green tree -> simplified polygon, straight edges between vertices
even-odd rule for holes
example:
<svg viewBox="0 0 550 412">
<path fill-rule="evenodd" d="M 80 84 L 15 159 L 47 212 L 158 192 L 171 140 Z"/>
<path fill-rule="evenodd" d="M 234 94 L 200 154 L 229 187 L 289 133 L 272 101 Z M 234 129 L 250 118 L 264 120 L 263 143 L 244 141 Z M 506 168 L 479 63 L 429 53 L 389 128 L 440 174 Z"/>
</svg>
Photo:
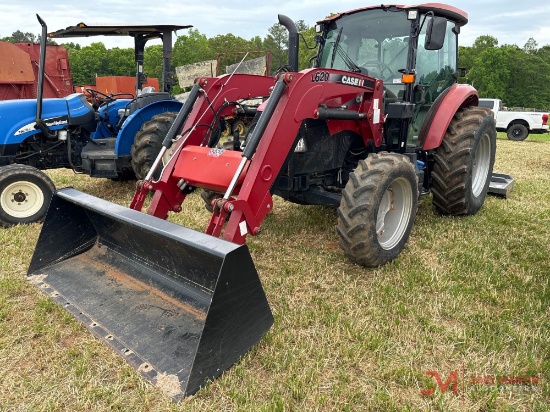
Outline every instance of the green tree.
<svg viewBox="0 0 550 412">
<path fill-rule="evenodd" d="M 532 38 L 529 38 L 525 45 L 524 44 L 523 50 L 527 53 L 531 54 L 535 54 L 537 51 L 537 47 L 538 45 L 534 38 L 530 37 Z"/>
<path fill-rule="evenodd" d="M 95 84 L 95 77 L 109 74 L 107 69 L 108 65 L 107 58 L 107 50 L 102 42 L 97 42 L 78 50 L 72 49 L 68 50 L 69 54 L 69 60 L 71 67 L 71 71 L 73 78 L 73 83 L 76 85 L 80 85 Z"/>
<path fill-rule="evenodd" d="M 274 70 L 288 63 L 288 56 L 287 52 L 288 46 L 288 34 L 286 28 L 280 24 L 276 23 L 268 29 L 268 34 L 264 41 L 264 47 L 272 53 L 272 66 Z"/>
<path fill-rule="evenodd" d="M 208 40 L 206 36 L 202 34 L 196 29 L 190 29 L 187 35 L 178 36 L 173 48 L 173 56 L 172 63 L 174 67 L 207 60 L 215 58 L 215 52 L 212 51 Z"/>
<path fill-rule="evenodd" d="M 145 48 L 144 55 L 144 66 L 143 71 L 151 78 L 157 78 L 159 81 L 159 88 L 162 80 L 163 51 L 162 45 L 152 45 Z M 135 67 L 134 70 L 135 73 Z"/>
<path fill-rule="evenodd" d="M 315 32 L 314 27 L 310 27 L 300 31 L 299 58 L 299 69 L 302 70 L 311 67 L 311 58 L 317 55 L 317 44 L 315 40 Z M 312 49 L 307 48 L 312 46 Z"/>
<path fill-rule="evenodd" d="M 498 39 L 492 36 L 488 35 L 482 35 L 484 36 L 480 36 L 473 42 L 473 47 L 477 52 L 481 52 L 488 48 L 494 48 L 498 46 Z"/>
<path fill-rule="evenodd" d="M 249 50 L 256 51 L 264 50 L 263 40 L 262 40 L 260 36 L 256 36 L 250 40 L 249 43 Z"/>
<path fill-rule="evenodd" d="M 123 49 L 119 48 L 113 48 L 108 50 L 105 59 L 105 65 L 102 69 L 101 75 L 118 76 L 134 76 L 136 71 L 134 52 L 132 48 L 127 48 Z"/>
<path fill-rule="evenodd" d="M 512 56 L 509 62 L 510 71 L 512 75 L 509 80 L 508 87 L 505 97 L 506 105 L 513 107 L 526 107 L 542 109 L 550 109 L 550 63 L 539 55 L 532 53 L 526 53 L 524 50 L 514 47 Z"/>
<path fill-rule="evenodd" d="M 11 36 L 5 37 L 1 39 L 0 40 L 5 42 L 18 43 L 38 43 L 39 41 L 39 37 L 32 33 L 28 32 L 25 33 L 19 30 L 18 30 L 14 32 L 13 32 Z"/>
<path fill-rule="evenodd" d="M 235 36 L 232 34 L 227 34 L 225 35 L 218 35 L 208 40 L 210 48 L 216 55 L 222 53 L 238 53 L 243 52 L 250 51 L 251 43 L 240 37 Z"/>
<path fill-rule="evenodd" d="M 61 44 L 65 49 L 70 50 L 81 50 L 81 48 L 80 44 L 72 42 L 68 42 L 70 43 L 65 43 Z"/>
<path fill-rule="evenodd" d="M 309 28 L 309 27 L 305 22 L 304 20 L 298 20 L 295 22 L 298 32 L 303 32 L 308 30 Z"/>
<path fill-rule="evenodd" d="M 469 72 L 467 77 L 470 82 L 478 91 L 480 97 L 497 98 L 504 99 L 507 91 L 511 75 L 509 68 L 509 61 L 511 57 L 510 50 L 503 48 L 488 47 L 476 56 L 473 63 L 473 66 Z"/>
</svg>

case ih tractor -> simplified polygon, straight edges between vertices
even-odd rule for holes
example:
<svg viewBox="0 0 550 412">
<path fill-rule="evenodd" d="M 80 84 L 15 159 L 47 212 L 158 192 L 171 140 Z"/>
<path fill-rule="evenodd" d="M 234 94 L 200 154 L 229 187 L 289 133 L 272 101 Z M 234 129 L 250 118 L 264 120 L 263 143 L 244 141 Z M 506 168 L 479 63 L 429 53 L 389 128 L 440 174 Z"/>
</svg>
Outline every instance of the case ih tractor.
<svg viewBox="0 0 550 412">
<path fill-rule="evenodd" d="M 489 110 L 477 107 L 478 97 L 474 87 L 457 84 L 457 36 L 468 15 L 455 7 L 434 3 L 414 6 L 374 6 L 343 13 L 321 20 L 317 26 L 319 47 L 313 68 L 298 72 L 298 34 L 294 22 L 282 15 L 278 19 L 289 31 L 289 65 L 273 78 L 241 74 L 197 79 L 190 95 L 168 131 L 161 150 L 146 178 L 139 182 L 130 209 L 67 188 L 58 191 L 53 198 L 29 270 L 29 279 L 83 322 L 94 334 L 121 353 L 140 373 L 176 399 L 192 394 L 208 381 L 219 375 L 260 339 L 274 321 L 245 241 L 247 235 L 258 235 L 264 217 L 272 211 L 274 194 L 299 204 L 331 205 L 338 208 L 337 236 L 344 253 L 359 265 L 378 266 L 398 257 L 408 239 L 421 195 L 432 193 L 435 208 L 444 215 L 472 215 L 482 207 L 489 187 L 495 155 L 495 123 Z M 205 234 L 165 221 L 169 212 L 181 212 L 184 199 L 195 190 L 202 190 L 213 211 Z M 229 150 L 219 148 L 224 116 L 239 116 L 250 123 L 248 134 L 241 142 L 236 134 Z M 149 193 L 153 195 L 146 214 L 140 212 Z M 264 99 L 260 106 L 245 105 L 250 99 Z"/>
<path fill-rule="evenodd" d="M 37 99 L 0 101 L 0 208 L 0 226 L 7 226 L 38 221 L 44 218 L 55 187 L 48 176 L 38 169 L 70 168 L 79 173 L 86 173 L 93 177 L 118 178 L 143 178 L 160 149 L 162 138 L 157 129 L 166 131 L 183 104 L 172 99 L 169 93 L 173 81 L 170 65 L 172 50 L 172 31 L 193 26 L 89 26 L 84 23 L 48 34 L 45 22 L 38 17 L 42 27 L 40 63 L 39 67 Z M 94 104 L 90 104 L 83 93 L 75 93 L 63 98 L 43 99 L 46 37 L 55 38 L 87 37 L 96 35 L 111 36 L 130 36 L 134 38 L 136 69 L 136 93 L 108 95 L 98 90 L 88 89 Z M 162 90 L 158 92 L 148 92 L 142 87 L 147 79 L 143 72 L 144 50 L 147 41 L 160 37 L 163 43 L 163 71 Z"/>
</svg>

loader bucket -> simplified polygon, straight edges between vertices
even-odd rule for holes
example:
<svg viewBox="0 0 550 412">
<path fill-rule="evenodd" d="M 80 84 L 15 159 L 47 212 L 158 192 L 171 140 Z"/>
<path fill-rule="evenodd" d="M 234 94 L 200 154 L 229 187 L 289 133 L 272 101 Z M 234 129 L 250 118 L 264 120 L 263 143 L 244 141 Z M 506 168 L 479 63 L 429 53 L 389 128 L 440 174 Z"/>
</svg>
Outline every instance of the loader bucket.
<svg viewBox="0 0 550 412">
<path fill-rule="evenodd" d="M 195 392 L 232 365 L 266 333 L 273 323 L 273 317 L 250 254 L 245 245 L 238 245 L 67 188 L 56 192 L 53 198 L 28 271 L 28 279 L 82 322 L 94 335 L 103 340 L 147 379 L 176 401 Z"/>
</svg>

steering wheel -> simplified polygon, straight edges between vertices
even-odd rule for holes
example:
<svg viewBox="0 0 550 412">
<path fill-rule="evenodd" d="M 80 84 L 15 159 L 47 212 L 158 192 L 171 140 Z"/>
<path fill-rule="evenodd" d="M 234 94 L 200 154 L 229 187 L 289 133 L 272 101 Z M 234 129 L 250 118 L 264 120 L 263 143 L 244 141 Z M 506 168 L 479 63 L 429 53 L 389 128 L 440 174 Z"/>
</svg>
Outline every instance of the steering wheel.
<svg viewBox="0 0 550 412">
<path fill-rule="evenodd" d="M 89 93 L 92 99 L 92 104 L 99 106 L 104 103 L 106 102 L 110 102 L 115 100 L 112 95 L 108 95 L 97 90 L 89 88 L 88 88 L 84 90 Z"/>
<path fill-rule="evenodd" d="M 126 92 L 122 93 L 112 94 L 110 96 L 112 99 L 113 100 L 123 97 L 131 99 L 133 99 L 135 98 L 134 94 Z"/>
<path fill-rule="evenodd" d="M 374 68 L 378 69 L 377 70 L 376 72 L 372 74 L 372 77 L 380 78 L 385 81 L 393 77 L 394 73 L 393 69 L 386 64 L 382 62 L 376 61 L 372 61 L 374 62 L 366 62 L 360 66 L 365 67 L 370 73 L 370 71 L 369 67 Z M 384 76 L 384 71 L 389 71 L 388 76 Z"/>
</svg>

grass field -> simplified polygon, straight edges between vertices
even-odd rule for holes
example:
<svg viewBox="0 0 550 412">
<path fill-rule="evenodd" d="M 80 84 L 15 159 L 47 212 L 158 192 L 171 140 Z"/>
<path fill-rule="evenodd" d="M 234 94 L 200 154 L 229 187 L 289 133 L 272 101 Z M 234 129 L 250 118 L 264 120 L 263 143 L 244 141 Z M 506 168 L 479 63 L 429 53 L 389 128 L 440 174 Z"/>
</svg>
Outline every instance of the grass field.
<svg viewBox="0 0 550 412">
<path fill-rule="evenodd" d="M 479 214 L 465 218 L 441 217 L 434 212 L 430 197 L 423 197 L 409 243 L 396 261 L 377 269 L 365 269 L 349 263 L 338 248 L 335 232 L 336 213 L 331 208 L 298 206 L 276 199 L 274 211 L 265 221 L 261 235 L 247 240 L 275 317 L 275 324 L 263 340 L 223 375 L 183 403 L 173 404 L 68 314 L 29 284 L 24 278 L 40 229 L 40 224 L 1 229 L 0 298 L 0 410 L 5 411 L 234 411 L 397 411 L 550 411 L 550 396 L 550 141 L 547 135 L 529 137 L 525 142 L 511 142 L 499 135 L 495 171 L 512 174 L 517 182 L 508 199 L 489 197 Z M 133 193 L 133 184 L 91 179 L 68 171 L 49 172 L 58 187 L 69 186 L 127 206 Z M 171 216 L 171 220 L 202 231 L 208 219 L 198 195 L 193 193 L 184 207 L 185 214 Z M 449 377 L 456 376 L 456 395 L 452 380 L 444 393 L 429 370 L 439 373 L 443 386 Z M 432 395 L 420 394 L 429 388 L 435 388 Z"/>
</svg>

